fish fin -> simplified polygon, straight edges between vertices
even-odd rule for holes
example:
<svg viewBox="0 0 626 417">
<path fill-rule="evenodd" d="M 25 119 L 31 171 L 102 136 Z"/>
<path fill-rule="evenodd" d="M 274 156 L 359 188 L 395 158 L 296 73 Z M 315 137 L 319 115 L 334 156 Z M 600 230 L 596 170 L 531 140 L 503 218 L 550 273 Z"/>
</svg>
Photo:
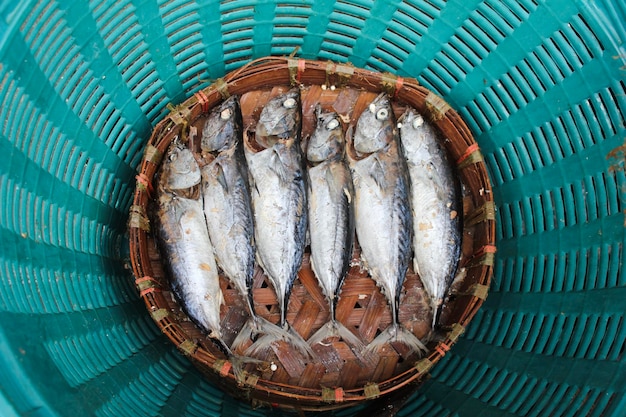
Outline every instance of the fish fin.
<svg viewBox="0 0 626 417">
<path fill-rule="evenodd" d="M 231 350 L 234 352 L 240 349 L 241 346 L 245 344 L 248 340 L 252 340 L 255 336 L 256 331 L 256 327 L 254 325 L 253 320 L 251 317 L 244 325 L 240 330 L 234 340 L 231 344 Z"/>
<path fill-rule="evenodd" d="M 235 351 L 246 342 L 250 340 L 254 341 L 261 337 L 268 337 L 277 340 L 286 340 L 291 337 L 290 333 L 286 330 L 277 325 L 272 323 L 262 317 L 256 316 L 258 317 L 251 317 L 244 325 L 231 345 L 231 349 Z"/>
<path fill-rule="evenodd" d="M 225 176 L 224 170 L 221 164 L 217 163 L 216 166 L 216 176 L 217 180 L 224 190 L 227 195 L 228 193 L 228 183 L 226 179 L 226 174 Z"/>
<path fill-rule="evenodd" d="M 272 344 L 280 340 L 270 336 L 269 335 L 265 335 L 256 340 L 252 345 L 247 348 L 245 352 L 244 351 L 245 356 L 257 356 L 261 353 L 271 348 Z"/>
<path fill-rule="evenodd" d="M 433 330 L 435 328 L 440 315 L 443 304 L 443 299 L 431 299 L 431 305 L 433 317 L 432 322 L 432 326 Z"/>
<path fill-rule="evenodd" d="M 400 325 L 396 324 L 393 324 L 389 326 L 371 342 L 367 345 L 366 350 L 372 352 L 373 352 L 383 345 L 387 343 L 396 341 L 404 344 L 411 349 L 411 351 L 418 353 L 420 356 L 427 352 L 427 349 L 423 342 L 412 333 Z"/>
<path fill-rule="evenodd" d="M 288 330 L 290 335 L 288 342 L 302 354 L 307 357 L 315 360 L 318 356 L 312 351 L 311 347 L 293 327 L 289 326 Z"/>
<path fill-rule="evenodd" d="M 376 154 L 373 159 L 372 170 L 371 168 L 370 175 L 374 180 L 377 185 L 380 189 L 387 189 L 387 182 L 385 176 L 385 169 L 384 165 Z"/>
<path fill-rule="evenodd" d="M 265 368 L 269 367 L 269 363 L 261 360 L 239 355 L 233 354 L 229 356 L 229 360 L 232 366 L 233 373 L 235 377 L 238 382 L 242 382 L 245 380 L 245 376 L 244 367 L 249 364 L 253 364 L 260 365 Z"/>
<path fill-rule="evenodd" d="M 369 352 L 365 350 L 365 345 L 358 336 L 351 331 L 344 325 L 337 321 L 329 321 L 308 339 L 308 344 L 312 347 L 318 344 L 323 344 L 324 340 L 335 337 L 338 337 L 346 343 L 361 362 L 366 363 L 371 362 L 372 357 Z"/>
<path fill-rule="evenodd" d="M 306 358 L 311 359 L 316 359 L 316 355 L 304 339 L 291 327 L 286 330 L 268 322 L 271 326 L 264 327 L 265 334 L 254 342 L 245 352 L 245 356 L 257 356 L 259 353 L 271 348 L 272 344 L 280 340 L 287 342 Z"/>
<path fill-rule="evenodd" d="M 270 160 L 270 166 L 271 170 L 275 172 L 282 184 L 289 184 L 288 172 L 278 152 L 275 147 L 272 150 L 272 154 Z"/>
</svg>

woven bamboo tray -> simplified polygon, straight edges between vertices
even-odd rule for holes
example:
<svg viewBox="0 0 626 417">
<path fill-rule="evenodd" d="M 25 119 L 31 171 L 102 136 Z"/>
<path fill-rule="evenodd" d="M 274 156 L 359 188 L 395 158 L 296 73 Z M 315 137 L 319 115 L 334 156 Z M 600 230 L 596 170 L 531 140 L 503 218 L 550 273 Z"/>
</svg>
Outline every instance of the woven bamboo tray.
<svg viewBox="0 0 626 417">
<path fill-rule="evenodd" d="M 413 80 L 328 62 L 273 57 L 257 60 L 225 76 L 172 110 L 168 116 L 156 126 L 145 150 L 129 219 L 131 261 L 138 291 L 152 317 L 164 334 L 210 379 L 227 391 L 257 403 L 306 410 L 333 409 L 352 405 L 385 395 L 421 381 L 457 340 L 486 297 L 492 273 L 495 244 L 494 205 L 488 176 L 480 151 L 466 125 L 448 104 Z M 264 366 L 248 365 L 243 374 L 236 377 L 228 360 L 193 322 L 185 315 L 170 289 L 168 278 L 163 268 L 150 218 L 154 179 L 164 153 L 174 137 L 188 138 L 201 129 L 206 113 L 229 95 L 239 95 L 245 125 L 253 123 L 266 101 L 295 85 L 301 86 L 302 108 L 302 138 L 314 128 L 313 112 L 317 103 L 333 108 L 350 123 L 355 123 L 360 113 L 379 92 L 386 91 L 394 99 L 394 111 L 398 117 L 409 104 L 428 118 L 448 140 L 445 144 L 456 166 L 463 189 L 463 219 L 462 254 L 459 268 L 463 271 L 453 285 L 440 317 L 437 329 L 431 333 L 430 325 L 432 318 L 419 277 L 410 269 L 404 283 L 399 314 L 401 323 L 419 337 L 429 339 L 429 353 L 424 357 L 408 354 L 402 344 L 391 343 L 360 361 L 342 341 L 336 340 L 313 346 L 320 361 L 305 363 L 285 345 L 279 344 L 262 358 L 276 365 L 276 371 Z M 357 333 L 366 345 L 391 323 L 391 313 L 385 298 L 368 275 L 356 266 L 350 270 L 341 290 L 337 311 L 337 319 Z M 299 276 L 294 285 L 287 314 L 288 323 L 306 340 L 329 319 L 328 305 L 305 256 Z M 220 279 L 225 300 L 221 316 L 225 342 L 230 343 L 246 320 L 243 299 L 224 277 Z M 278 322 L 279 310 L 273 287 L 258 267 L 254 281 L 253 297 L 258 314 L 273 322 Z M 352 256 L 358 259 L 358 248 Z"/>
</svg>

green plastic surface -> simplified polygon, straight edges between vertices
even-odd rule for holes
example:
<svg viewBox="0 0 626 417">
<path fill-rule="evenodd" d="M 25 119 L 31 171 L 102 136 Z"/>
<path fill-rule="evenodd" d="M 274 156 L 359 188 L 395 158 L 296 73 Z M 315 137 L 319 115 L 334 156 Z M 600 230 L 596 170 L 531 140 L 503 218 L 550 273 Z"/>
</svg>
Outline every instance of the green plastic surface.
<svg viewBox="0 0 626 417">
<path fill-rule="evenodd" d="M 135 183 L 134 176 L 152 127 L 167 113 L 167 103 L 177 104 L 222 75 L 260 56 L 290 54 L 297 46 L 303 58 L 334 60 L 414 78 L 440 95 L 466 119 L 483 152 L 492 179 L 497 210 L 497 254 L 492 288 L 487 300 L 459 342 L 432 371 L 432 378 L 406 403 L 399 416 L 625 416 L 626 273 L 623 265 L 626 217 L 625 139 L 626 87 L 626 7 L 623 1 L 550 0 L 268 1 L 133 0 L 109 1 L 0 1 L 0 319 L 0 414 L 4 416 L 263 416 L 271 412 L 238 402 L 205 381 L 159 332 L 137 296 L 127 262 L 126 221 Z M 355 410 L 334 412 L 347 417 Z"/>
</svg>

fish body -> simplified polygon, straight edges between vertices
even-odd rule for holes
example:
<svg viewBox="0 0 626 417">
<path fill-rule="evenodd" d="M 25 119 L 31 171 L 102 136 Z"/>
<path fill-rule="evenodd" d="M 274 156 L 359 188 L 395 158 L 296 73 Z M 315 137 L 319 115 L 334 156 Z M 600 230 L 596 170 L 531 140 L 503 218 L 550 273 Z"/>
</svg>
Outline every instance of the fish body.
<svg viewBox="0 0 626 417">
<path fill-rule="evenodd" d="M 222 341 L 220 322 L 220 307 L 224 300 L 219 283 L 218 268 L 204 218 L 203 207 L 198 186 L 201 178 L 200 170 L 190 150 L 175 140 L 170 146 L 164 161 L 158 187 L 158 207 L 157 212 L 161 241 L 171 272 L 173 289 L 180 299 L 184 308 L 192 319 L 208 332 L 211 338 L 221 343 L 221 348 L 225 347 Z"/>
<path fill-rule="evenodd" d="M 461 235 L 459 186 L 444 149 L 438 140 L 434 129 L 416 110 L 409 108 L 403 115 L 401 119 L 400 137 L 403 154 L 406 160 L 411 183 L 411 195 L 414 224 L 413 244 L 414 250 L 413 266 L 419 275 L 430 298 L 433 311 L 433 327 L 437 316 L 437 312 L 455 274 L 459 260 Z"/>
<path fill-rule="evenodd" d="M 299 90 L 292 90 L 287 93 L 274 98 L 262 110 L 256 130 L 255 138 L 257 143 L 269 145 L 258 152 L 245 140 L 245 154 L 251 183 L 250 187 L 255 225 L 255 238 L 257 250 L 257 260 L 271 281 L 276 292 L 281 310 L 280 325 L 285 327 L 288 301 L 293 284 L 297 276 L 304 254 L 307 220 L 305 175 L 300 146 L 301 112 Z"/>
<path fill-rule="evenodd" d="M 201 147 L 203 153 L 209 153 L 213 156 L 208 163 L 201 168 L 202 178 L 202 192 L 203 206 L 210 239 L 213 245 L 218 264 L 226 276 L 235 286 L 246 301 L 250 315 L 255 316 L 251 290 L 254 271 L 255 252 L 254 243 L 254 228 L 248 181 L 248 175 L 242 148 L 242 118 L 237 97 L 233 95 L 210 113 L 205 123 L 202 133 Z"/>
<path fill-rule="evenodd" d="M 400 294 L 411 257 L 412 218 L 409 197 L 409 181 L 405 162 L 399 151 L 396 125 L 388 95 L 383 93 L 377 97 L 359 118 L 352 139 L 352 149 L 348 153 L 355 191 L 355 217 L 356 233 L 361 251 L 361 261 L 388 300 L 391 308 L 393 323 L 368 346 L 373 348 L 391 340 L 400 340 L 416 351 L 422 351 L 426 348 L 414 335 L 400 325 L 398 313 Z"/>
<path fill-rule="evenodd" d="M 307 154 L 309 165 L 307 170 L 308 185 L 309 228 L 311 251 L 311 262 L 312 268 L 320 283 L 326 297 L 333 301 L 348 270 L 351 258 L 353 235 L 352 181 L 349 169 L 343 157 L 344 136 L 337 113 L 323 113 L 319 109 L 317 113 L 318 124 L 308 143 Z M 334 308 L 334 302 L 331 302 L 331 312 Z"/>
<path fill-rule="evenodd" d="M 319 106 L 316 110 L 317 125 L 307 145 L 307 158 L 309 166 L 307 170 L 308 182 L 309 229 L 311 253 L 311 266 L 330 305 L 330 321 L 309 339 L 309 344 L 313 345 L 331 336 L 339 335 L 355 349 L 360 352 L 363 346 L 361 341 L 342 324 L 336 320 L 335 309 L 340 289 L 348 271 L 352 254 L 354 230 L 353 189 L 350 171 L 344 157 L 344 139 L 343 130 L 336 112 L 323 112 Z"/>
</svg>

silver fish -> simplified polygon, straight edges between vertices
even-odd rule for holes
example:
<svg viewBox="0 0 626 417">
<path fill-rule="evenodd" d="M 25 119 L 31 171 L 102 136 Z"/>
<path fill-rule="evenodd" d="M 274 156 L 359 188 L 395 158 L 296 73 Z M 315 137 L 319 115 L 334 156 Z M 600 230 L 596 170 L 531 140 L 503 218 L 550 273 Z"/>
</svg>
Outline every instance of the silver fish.
<svg viewBox="0 0 626 417">
<path fill-rule="evenodd" d="M 414 109 L 408 108 L 400 119 L 400 130 L 401 144 L 408 168 L 411 182 L 411 195 L 414 225 L 413 243 L 414 251 L 413 265 L 415 270 L 419 275 L 430 298 L 433 314 L 433 328 L 435 325 L 439 310 L 446 292 L 455 274 L 459 260 L 461 235 L 459 186 L 445 151 L 438 140 L 434 128 Z"/>
<path fill-rule="evenodd" d="M 255 134 L 246 138 L 244 148 L 251 184 L 251 194 L 255 226 L 255 238 L 257 253 L 257 260 L 273 284 L 280 306 L 280 327 L 291 329 L 286 320 L 287 308 L 292 287 L 300 268 L 304 253 L 307 219 L 307 209 L 305 177 L 300 145 L 301 125 L 301 110 L 299 90 L 293 89 L 288 92 L 271 99 L 262 110 Z M 290 342 L 311 355 L 310 348 L 294 330 Z M 259 346 L 272 341 L 270 336 L 263 341 L 259 340 Z M 264 149 L 258 150 L 260 144 Z"/>
<path fill-rule="evenodd" d="M 218 264 L 226 276 L 234 285 L 246 301 L 251 321 L 247 322 L 231 346 L 233 350 L 257 333 L 282 335 L 284 331 L 256 314 L 252 297 L 252 284 L 255 264 L 254 228 L 247 169 L 242 147 L 242 117 L 237 96 L 232 96 L 210 113 L 204 125 L 201 142 L 202 153 L 211 155 L 210 162 L 201 168 L 203 205 L 210 239 L 213 245 Z"/>
<path fill-rule="evenodd" d="M 404 343 L 416 352 L 424 352 L 426 348 L 420 340 L 400 324 L 398 312 L 400 295 L 410 260 L 411 248 L 412 220 L 409 197 L 409 185 L 405 162 L 399 152 L 396 124 L 389 98 L 383 93 L 377 97 L 359 117 L 352 140 L 353 150 L 348 146 L 348 157 L 355 189 L 355 209 L 356 233 L 361 250 L 361 261 L 390 303 L 393 323 L 382 333 L 369 344 L 368 349 L 373 349 L 391 340 L 396 340 Z"/>
<path fill-rule="evenodd" d="M 220 307 L 224 300 L 219 283 L 218 269 L 205 221 L 199 187 L 201 172 L 192 152 L 175 139 L 169 146 L 158 185 L 158 208 L 157 212 L 161 242 L 172 273 L 173 288 L 190 317 L 209 333 L 209 337 L 217 341 L 223 350 L 228 350 L 222 339 L 220 324 Z"/>
<path fill-rule="evenodd" d="M 353 190 L 351 175 L 344 157 L 344 136 L 339 117 L 336 112 L 324 112 L 319 105 L 316 109 L 317 124 L 307 146 L 307 158 L 310 164 L 307 170 L 308 180 L 309 227 L 311 254 L 311 266 L 329 303 L 330 309 L 330 321 L 309 338 L 308 342 L 312 346 L 331 336 L 340 336 L 358 353 L 364 347 L 360 339 L 341 323 L 336 320 L 335 309 L 340 288 L 348 271 L 352 254 L 354 229 Z"/>
<path fill-rule="evenodd" d="M 235 96 L 231 97 L 210 113 L 203 127 L 201 145 L 202 152 L 212 154 L 212 160 L 201 168 L 203 204 L 210 239 L 213 244 L 218 264 L 226 276 L 235 286 L 247 302 L 249 313 L 254 317 L 254 308 L 251 291 L 255 254 L 253 239 L 254 230 L 246 167 L 241 145 L 242 131 L 242 118 L 238 100 Z"/>
</svg>

